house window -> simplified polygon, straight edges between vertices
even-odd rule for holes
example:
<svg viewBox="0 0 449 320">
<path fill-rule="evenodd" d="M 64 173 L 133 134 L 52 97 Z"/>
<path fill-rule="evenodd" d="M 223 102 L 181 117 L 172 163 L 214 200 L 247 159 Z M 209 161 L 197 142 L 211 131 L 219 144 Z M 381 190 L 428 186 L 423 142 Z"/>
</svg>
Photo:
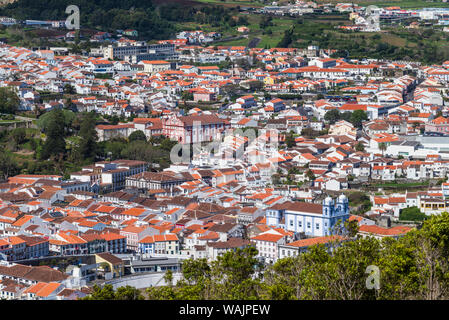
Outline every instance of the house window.
<svg viewBox="0 0 449 320">
<path fill-rule="evenodd" d="M 307 228 L 311 228 L 311 223 L 309 221 L 307 224 Z"/>
<path fill-rule="evenodd" d="M 290 226 L 293 226 L 293 220 L 290 220 Z"/>
<path fill-rule="evenodd" d="M 319 228 L 319 224 L 317 222 L 316 227 L 317 231 Z"/>
<path fill-rule="evenodd" d="M 302 222 L 300 221 L 298 221 L 298 227 L 302 227 Z"/>
</svg>

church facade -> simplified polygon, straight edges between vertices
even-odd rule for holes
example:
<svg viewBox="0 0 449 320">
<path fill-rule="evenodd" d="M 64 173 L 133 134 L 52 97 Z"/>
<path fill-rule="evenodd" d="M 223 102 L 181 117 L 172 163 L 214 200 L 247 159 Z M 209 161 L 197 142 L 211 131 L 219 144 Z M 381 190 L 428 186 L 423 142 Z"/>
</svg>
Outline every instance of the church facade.
<svg viewBox="0 0 449 320">
<path fill-rule="evenodd" d="M 303 233 L 307 236 L 317 237 L 331 235 L 338 222 L 344 223 L 349 217 L 349 204 L 346 195 L 341 195 L 334 201 L 331 197 L 327 197 L 322 204 L 318 204 L 301 202 L 287 202 L 270 207 L 266 211 L 266 223 L 270 226 L 280 227 L 286 230 L 298 233 Z"/>
</svg>

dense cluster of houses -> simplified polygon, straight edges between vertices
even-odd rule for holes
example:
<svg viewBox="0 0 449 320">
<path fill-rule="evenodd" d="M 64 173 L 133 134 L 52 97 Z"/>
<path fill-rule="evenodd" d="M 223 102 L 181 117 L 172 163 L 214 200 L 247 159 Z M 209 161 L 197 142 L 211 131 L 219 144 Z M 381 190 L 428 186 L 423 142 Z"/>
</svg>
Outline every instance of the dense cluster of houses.
<svg viewBox="0 0 449 320">
<path fill-rule="evenodd" d="M 97 125 L 96 129 L 100 142 L 118 137 L 127 138 L 134 132 L 141 131 L 147 138 L 164 136 L 176 142 L 170 167 L 158 172 L 150 171 L 150 163 L 125 159 L 97 162 L 72 173 L 67 181 L 56 175 L 16 175 L 0 184 L 0 296 L 9 299 L 68 299 L 87 295 L 77 269 L 66 273 L 47 267 L 28 267 L 20 262 L 50 257 L 94 255 L 119 275 L 122 261 L 114 255 L 132 254 L 147 257 L 215 259 L 227 251 L 252 245 L 258 249 L 258 257 L 266 263 L 273 263 L 280 258 L 297 255 L 313 244 L 328 244 L 335 240 L 348 241 L 343 222 L 357 221 L 360 236 L 399 237 L 413 228 L 382 223 L 385 219 L 396 222 L 403 208 L 416 207 L 428 215 L 445 211 L 448 206 L 449 140 L 448 95 L 449 61 L 440 65 L 424 66 L 418 63 L 370 60 L 357 61 L 331 57 L 331 50 L 284 48 L 263 49 L 234 46 L 199 46 L 217 35 L 198 32 L 183 32 L 174 40 L 160 41 L 161 50 L 176 50 L 180 60 L 125 60 L 127 49 L 141 46 L 122 37 L 120 48 L 123 59 L 71 55 L 61 56 L 50 50 L 32 50 L 0 44 L 0 86 L 14 88 L 20 99 L 20 110 L 46 110 L 67 107 L 67 100 L 42 101 L 40 96 L 49 93 L 64 94 L 70 87 L 76 97 L 71 102 L 77 111 L 94 111 L 104 115 L 133 117 L 130 121 Z M 380 184 L 390 181 L 401 183 L 429 181 L 429 186 L 420 191 L 388 194 L 382 191 L 369 195 L 373 207 L 363 217 L 352 214 L 346 190 L 371 183 Z M 217 66 L 200 66 L 187 60 L 190 55 Z M 351 118 L 361 111 L 367 116 L 359 127 Z M 241 86 L 234 100 L 227 90 L 230 84 Z M 195 107 L 187 108 L 185 92 L 192 94 Z M 180 157 L 178 151 L 192 147 L 194 153 Z M 350 117 L 329 119 L 329 112 Z M 231 61 L 228 69 L 218 66 L 221 61 Z M 261 89 L 243 91 L 257 82 Z M 249 67 L 238 66 L 240 60 L 247 60 Z M 300 94 L 304 95 L 302 100 L 294 100 Z"/>
</svg>

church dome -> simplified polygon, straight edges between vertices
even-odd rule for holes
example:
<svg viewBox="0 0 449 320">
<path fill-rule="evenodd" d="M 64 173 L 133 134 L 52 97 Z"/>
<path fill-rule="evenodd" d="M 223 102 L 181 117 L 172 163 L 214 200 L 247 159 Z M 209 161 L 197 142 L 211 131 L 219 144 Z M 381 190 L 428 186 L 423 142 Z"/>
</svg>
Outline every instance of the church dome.
<svg viewBox="0 0 449 320">
<path fill-rule="evenodd" d="M 348 202 L 348 198 L 343 194 L 341 194 L 338 198 L 338 203 L 344 203 Z"/>
<path fill-rule="evenodd" d="M 325 198 L 324 203 L 325 206 L 333 205 L 333 199 L 329 196 Z"/>
</svg>

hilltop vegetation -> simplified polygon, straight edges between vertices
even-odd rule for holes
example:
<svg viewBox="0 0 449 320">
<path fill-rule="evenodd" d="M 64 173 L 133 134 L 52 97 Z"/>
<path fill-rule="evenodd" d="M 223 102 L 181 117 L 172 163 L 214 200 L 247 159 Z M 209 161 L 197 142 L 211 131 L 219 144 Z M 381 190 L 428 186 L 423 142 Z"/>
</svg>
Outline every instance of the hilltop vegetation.
<svg viewBox="0 0 449 320">
<path fill-rule="evenodd" d="M 427 64 L 440 63 L 449 59 L 449 34 L 441 31 L 430 28 L 406 29 L 402 26 L 384 26 L 382 32 L 371 33 L 363 32 L 342 31 L 334 28 L 338 24 L 344 24 L 340 22 L 333 23 L 323 20 L 316 20 L 304 18 L 298 18 L 293 26 L 284 32 L 284 36 L 278 44 L 279 47 L 295 47 L 304 48 L 310 45 L 316 45 L 322 48 L 328 48 L 337 50 L 336 56 L 360 59 L 367 58 L 401 60 L 413 60 L 420 61 Z"/>
<path fill-rule="evenodd" d="M 101 27 L 107 29 L 136 29 L 143 32 L 148 36 L 154 38 L 160 37 L 165 38 L 169 35 L 172 30 L 170 23 L 162 18 L 157 14 L 151 1 L 125 0 L 101 0 L 97 1 L 79 0 L 20 0 L 5 6 L 0 12 L 1 15 L 8 16 L 23 20 L 27 19 L 46 20 L 65 20 L 68 16 L 65 12 L 67 6 L 72 5 L 77 5 L 80 10 L 80 20 L 82 26 L 91 27 Z M 129 14 L 131 10 L 134 14 Z"/>
<path fill-rule="evenodd" d="M 168 39 L 177 31 L 175 23 L 193 21 L 200 23 L 205 23 L 215 26 L 225 23 L 231 19 L 230 10 L 224 7 L 205 4 L 194 6 L 194 1 L 166 2 L 155 4 L 151 1 L 127 0 L 101 0 L 97 1 L 79 0 L 19 0 L 0 9 L 0 16 L 7 16 L 22 20 L 30 19 L 41 20 L 65 20 L 68 16 L 65 12 L 68 5 L 77 5 L 80 10 L 80 22 L 82 27 L 114 32 L 118 30 L 133 29 L 139 31 L 139 38 L 146 39 Z"/>
<path fill-rule="evenodd" d="M 36 122 L 38 129 L 28 128 L 22 128 L 0 131 L 0 180 L 20 173 L 25 174 L 57 174 L 68 177 L 70 173 L 80 170 L 82 166 L 100 160 L 116 160 L 121 158 L 144 161 L 155 164 L 162 168 L 169 167 L 169 152 L 175 143 L 163 137 L 154 138 L 147 141 L 146 137 L 136 134 L 131 136 L 127 139 L 115 139 L 99 142 L 95 128 L 95 124 L 118 123 L 119 119 L 113 119 L 108 122 L 100 116 L 93 113 L 75 113 L 69 110 L 56 109 L 41 115 Z M 124 122 L 132 119 L 120 119 Z"/>
</svg>

